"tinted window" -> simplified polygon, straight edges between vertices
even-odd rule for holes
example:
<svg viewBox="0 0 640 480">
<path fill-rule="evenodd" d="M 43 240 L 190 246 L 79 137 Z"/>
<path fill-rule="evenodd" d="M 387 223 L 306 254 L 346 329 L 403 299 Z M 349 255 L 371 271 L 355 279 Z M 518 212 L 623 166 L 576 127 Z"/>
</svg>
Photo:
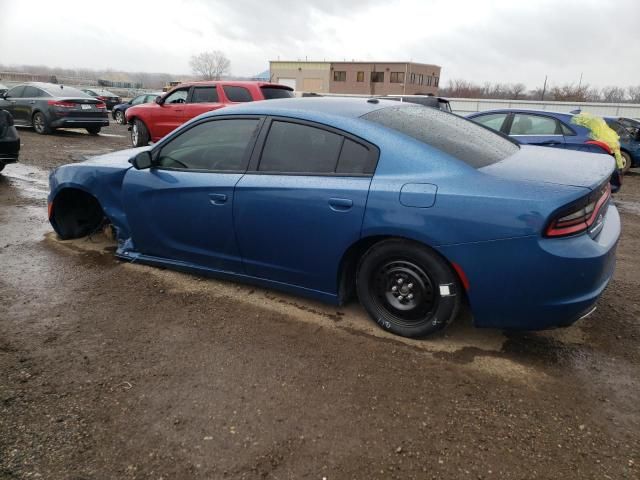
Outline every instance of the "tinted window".
<svg viewBox="0 0 640 480">
<path fill-rule="evenodd" d="M 36 98 L 42 96 L 43 92 L 39 89 L 31 86 L 27 86 L 24 90 L 23 95 L 24 98 Z"/>
<path fill-rule="evenodd" d="M 145 101 L 146 95 L 140 95 L 136 97 L 131 101 L 131 105 L 135 105 L 144 103 Z"/>
<path fill-rule="evenodd" d="M 16 86 L 8 91 L 7 94 L 8 97 L 18 98 L 22 97 L 23 92 L 25 88 L 24 86 Z"/>
<path fill-rule="evenodd" d="M 217 90 L 215 86 L 209 86 L 205 87 L 195 87 L 193 90 L 191 102 L 194 103 L 213 103 L 218 102 L 218 95 Z"/>
<path fill-rule="evenodd" d="M 416 106 L 399 106 L 380 109 L 366 114 L 362 118 L 375 122 L 434 147 L 474 167 L 478 168 L 495 163 L 517 152 L 519 147 L 513 142 L 464 118 L 435 109 Z"/>
<path fill-rule="evenodd" d="M 289 89 L 273 87 L 261 87 L 262 93 L 265 99 L 288 98 L 294 97 L 294 93 Z"/>
<path fill-rule="evenodd" d="M 173 92 L 167 96 L 164 102 L 166 104 L 174 104 L 185 103 L 187 98 L 188 93 L 188 89 L 180 89 Z"/>
<path fill-rule="evenodd" d="M 561 134 L 561 130 L 559 124 L 555 118 L 536 115 L 519 114 L 515 114 L 511 126 L 510 135 L 550 135 Z"/>
<path fill-rule="evenodd" d="M 205 170 L 228 171 L 245 170 L 245 153 L 260 120 L 254 119 L 229 119 L 208 122 L 200 124 L 186 131 L 163 147 L 157 159 L 159 166 L 171 168 Z"/>
<path fill-rule="evenodd" d="M 347 174 L 366 174 L 373 173 L 375 166 L 375 159 L 371 154 L 368 148 L 349 139 L 345 139 L 340 155 L 336 171 L 336 173 Z"/>
<path fill-rule="evenodd" d="M 40 86 L 41 89 L 55 97 L 73 97 L 86 98 L 91 97 L 81 90 L 63 85 L 57 85 L 53 84 L 49 85 Z"/>
<path fill-rule="evenodd" d="M 560 124 L 563 135 L 568 136 L 575 136 L 576 134 L 572 129 L 561 122 Z"/>
<path fill-rule="evenodd" d="M 384 82 L 384 72 L 371 72 L 371 82 L 377 82 L 379 83 Z"/>
<path fill-rule="evenodd" d="M 265 171 L 295 173 L 334 173 L 342 142 L 342 136 L 322 129 L 288 122 L 274 121 L 271 126 L 264 147 L 259 167 L 259 171 Z"/>
<path fill-rule="evenodd" d="M 223 86 L 224 91 L 229 101 L 234 102 L 251 102 L 253 99 L 250 94 L 249 90 L 243 87 L 235 86 L 230 86 L 226 85 L 228 86 Z"/>
<path fill-rule="evenodd" d="M 505 119 L 506 119 L 507 115 L 506 113 L 500 113 L 496 114 L 490 114 L 474 117 L 472 120 L 496 131 L 500 131 Z"/>
</svg>

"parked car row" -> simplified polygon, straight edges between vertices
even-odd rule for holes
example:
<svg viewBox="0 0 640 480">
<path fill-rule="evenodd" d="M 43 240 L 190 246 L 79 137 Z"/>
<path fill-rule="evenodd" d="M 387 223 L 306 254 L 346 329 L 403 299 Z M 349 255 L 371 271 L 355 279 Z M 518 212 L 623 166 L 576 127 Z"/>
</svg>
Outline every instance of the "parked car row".
<svg viewBox="0 0 640 480">
<path fill-rule="evenodd" d="M 157 98 L 163 94 L 162 92 L 153 92 L 139 95 L 128 101 L 117 105 L 113 107 L 112 112 L 112 116 L 116 123 L 121 124 L 126 124 L 125 113 L 128 108 L 132 106 L 148 103 L 154 102 Z"/>
</svg>

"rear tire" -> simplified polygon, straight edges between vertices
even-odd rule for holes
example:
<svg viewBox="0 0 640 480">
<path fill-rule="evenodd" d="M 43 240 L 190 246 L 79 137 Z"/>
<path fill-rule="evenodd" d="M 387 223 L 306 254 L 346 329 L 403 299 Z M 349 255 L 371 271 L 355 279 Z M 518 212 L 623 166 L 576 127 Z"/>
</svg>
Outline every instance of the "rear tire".
<svg viewBox="0 0 640 480">
<path fill-rule="evenodd" d="M 144 123 L 140 120 L 136 119 L 133 122 L 131 132 L 131 142 L 134 147 L 140 147 L 148 145 L 150 139 L 148 130 Z"/>
<path fill-rule="evenodd" d="M 626 152 L 622 151 L 621 150 L 621 154 L 623 158 L 625 163 L 621 170 L 622 174 L 626 174 L 629 170 L 631 168 L 632 162 L 631 156 Z"/>
<path fill-rule="evenodd" d="M 51 129 L 45 116 L 42 112 L 36 112 L 33 116 L 32 121 L 33 127 L 36 132 L 37 133 L 42 135 L 51 134 Z"/>
<path fill-rule="evenodd" d="M 90 135 L 98 135 L 101 130 L 101 127 L 87 127 L 86 129 Z"/>
<path fill-rule="evenodd" d="M 461 300 L 461 292 L 457 276 L 446 261 L 435 252 L 415 242 L 393 238 L 376 244 L 367 251 L 360 260 L 356 276 L 356 288 L 360 302 L 374 320 L 383 328 L 395 334 L 407 337 L 421 337 L 432 334 L 448 325 L 456 316 Z"/>
<path fill-rule="evenodd" d="M 115 111 L 114 118 L 116 122 L 117 123 L 122 125 L 125 123 L 125 119 L 124 112 L 121 110 Z"/>
</svg>

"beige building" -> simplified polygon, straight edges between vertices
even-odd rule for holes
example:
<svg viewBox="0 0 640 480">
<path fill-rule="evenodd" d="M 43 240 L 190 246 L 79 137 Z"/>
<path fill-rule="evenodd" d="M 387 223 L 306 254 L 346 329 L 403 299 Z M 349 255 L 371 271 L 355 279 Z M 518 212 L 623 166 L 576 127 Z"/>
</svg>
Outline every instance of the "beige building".
<svg viewBox="0 0 640 480">
<path fill-rule="evenodd" d="M 300 92 L 376 95 L 403 94 L 437 94 L 441 70 L 441 66 L 409 62 L 334 62 L 288 61 L 270 61 L 270 73 L 271 81 L 288 85 Z"/>
</svg>

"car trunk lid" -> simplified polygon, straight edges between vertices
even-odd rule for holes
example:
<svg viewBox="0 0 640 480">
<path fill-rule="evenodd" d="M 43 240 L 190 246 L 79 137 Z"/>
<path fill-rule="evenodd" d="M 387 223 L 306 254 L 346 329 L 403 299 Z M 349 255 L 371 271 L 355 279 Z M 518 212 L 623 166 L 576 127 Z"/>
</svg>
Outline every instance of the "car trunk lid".
<svg viewBox="0 0 640 480">
<path fill-rule="evenodd" d="M 573 151 L 567 151 L 562 149 L 522 145 L 518 152 L 498 162 L 479 169 L 480 172 L 490 175 L 511 180 L 537 182 L 582 187 L 592 190 L 599 187 L 605 180 L 611 176 L 615 168 L 615 161 L 613 157 L 603 154 Z"/>
</svg>

